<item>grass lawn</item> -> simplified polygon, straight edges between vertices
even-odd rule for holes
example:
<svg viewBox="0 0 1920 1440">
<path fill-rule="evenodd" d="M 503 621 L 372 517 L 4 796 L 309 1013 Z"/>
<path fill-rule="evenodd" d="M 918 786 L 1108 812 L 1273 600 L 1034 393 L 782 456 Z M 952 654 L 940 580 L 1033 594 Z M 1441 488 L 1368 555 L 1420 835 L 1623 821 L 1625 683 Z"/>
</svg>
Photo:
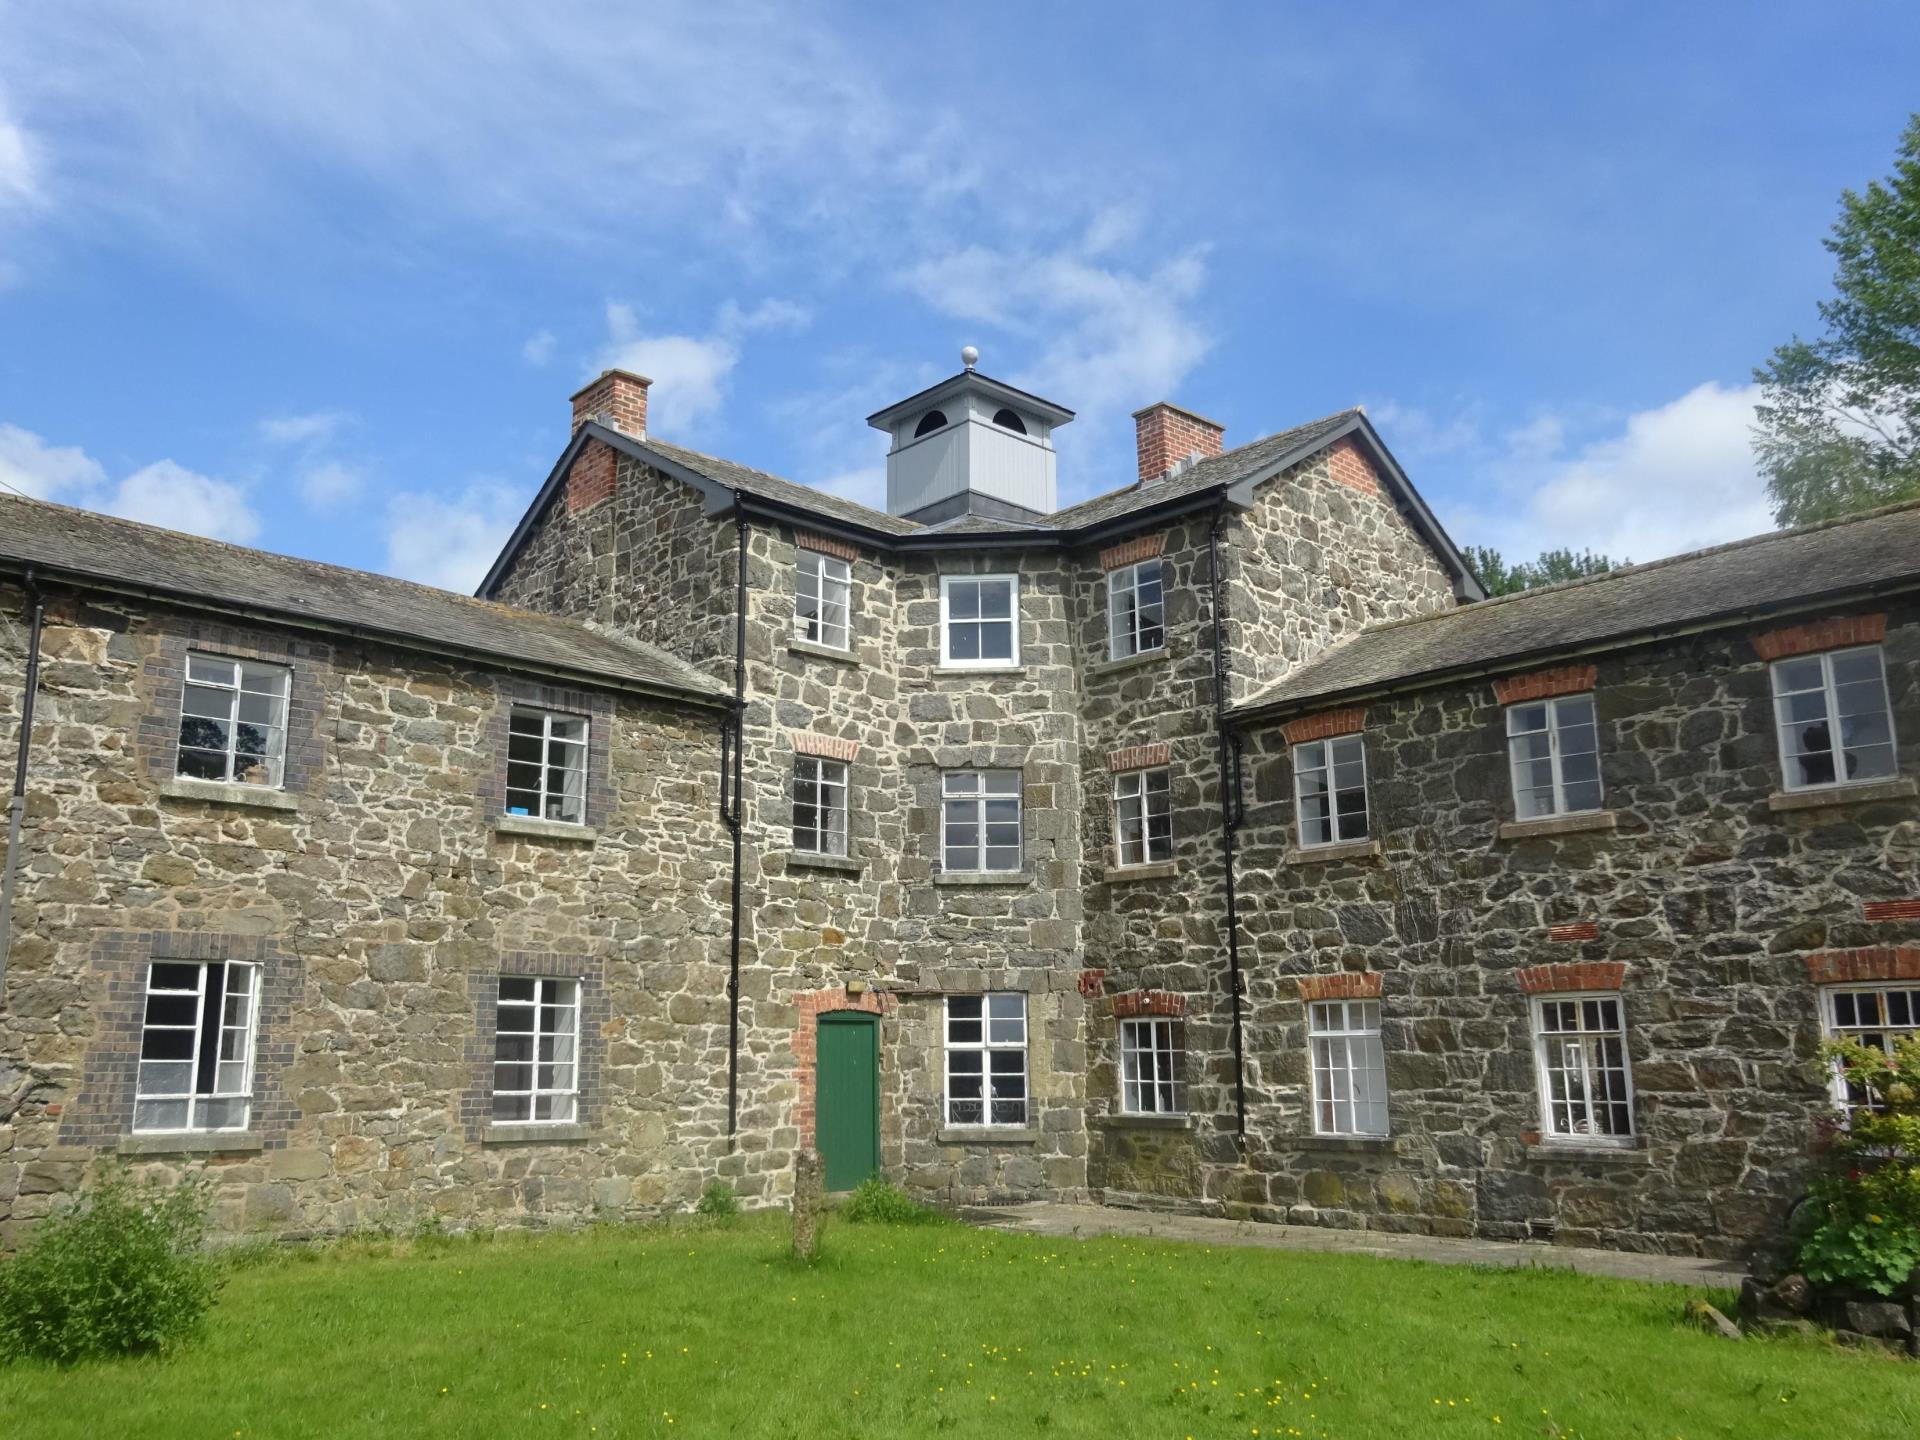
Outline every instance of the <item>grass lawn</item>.
<svg viewBox="0 0 1920 1440">
<path fill-rule="evenodd" d="M 1544 1271 L 1471 1270 L 1343 1256 L 1223 1249 L 1134 1240 L 1060 1241 L 941 1225 L 889 1228 L 830 1222 L 819 1262 L 802 1268 L 786 1257 L 783 1222 L 750 1217 L 729 1228 L 616 1229 L 534 1238 L 348 1245 L 270 1257 L 235 1272 L 203 1338 L 170 1360 L 0 1369 L 0 1435 L 27 1437 L 531 1437 L 730 1436 L 1571 1437 L 1908 1437 L 1920 1435 L 1920 1365 L 1798 1341 L 1721 1341 L 1679 1323 L 1686 1291 Z"/>
</svg>

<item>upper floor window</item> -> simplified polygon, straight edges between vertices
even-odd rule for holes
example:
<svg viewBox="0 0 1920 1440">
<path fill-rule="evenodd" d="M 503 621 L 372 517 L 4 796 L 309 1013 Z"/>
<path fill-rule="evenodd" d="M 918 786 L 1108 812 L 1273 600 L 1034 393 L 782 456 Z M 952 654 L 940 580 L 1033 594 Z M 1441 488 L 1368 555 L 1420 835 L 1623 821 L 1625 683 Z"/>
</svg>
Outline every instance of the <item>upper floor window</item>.
<svg viewBox="0 0 1920 1440">
<path fill-rule="evenodd" d="M 947 418 L 942 411 L 936 409 L 926 413 L 917 424 L 914 433 L 914 438 L 919 438 L 948 425 Z"/>
<path fill-rule="evenodd" d="M 1363 737 L 1352 735 L 1295 745 L 1294 766 L 1299 839 L 1302 849 L 1365 838 L 1369 834 Z"/>
<path fill-rule="evenodd" d="M 1165 641 L 1162 577 L 1162 560 L 1157 557 L 1115 569 L 1108 574 L 1108 593 L 1110 628 L 1110 658 L 1119 659 L 1163 648 Z"/>
<path fill-rule="evenodd" d="M 946 1002 L 946 1118 L 949 1125 L 1026 1125 L 1028 1116 L 1026 996 L 1017 992 L 967 996 L 949 996 Z"/>
<path fill-rule="evenodd" d="M 841 650 L 850 649 L 850 567 L 847 560 L 815 550 L 802 548 L 797 551 L 796 566 L 794 632 L 796 638 Z"/>
<path fill-rule="evenodd" d="M 943 576 L 941 582 L 942 625 L 941 664 L 951 666 L 1011 666 L 1019 662 L 1018 610 L 1019 580 L 1017 575 Z"/>
<path fill-rule="evenodd" d="M 1375 1000 L 1312 1001 L 1309 1006 L 1308 1029 L 1311 1058 L 1315 1132 L 1327 1135 L 1385 1136 L 1388 1131 L 1387 1094 L 1379 1001 Z"/>
<path fill-rule="evenodd" d="M 1865 646 L 1781 660 L 1772 665 L 1772 682 L 1785 786 L 1789 791 L 1891 778 L 1897 775 L 1893 729 L 1880 646 Z"/>
<path fill-rule="evenodd" d="M 1920 984 L 1865 987 L 1830 987 L 1822 991 L 1823 1022 L 1830 1038 L 1849 1040 L 1890 1054 L 1896 1041 L 1920 1035 Z M 1832 1078 L 1834 1099 L 1845 1115 L 1871 1104 L 1871 1098 L 1864 1087 L 1849 1081 L 1837 1063 Z"/>
<path fill-rule="evenodd" d="M 1633 1137 L 1632 1100 L 1621 1000 L 1616 993 L 1586 995 L 1548 995 L 1532 1000 L 1538 1077 L 1540 1086 L 1544 1133 L 1551 1138 L 1596 1142 L 1625 1143 Z"/>
<path fill-rule="evenodd" d="M 506 797 L 506 813 L 580 824 L 586 823 L 587 718 L 516 706 L 510 717 Z"/>
<path fill-rule="evenodd" d="M 1599 810 L 1602 799 L 1593 695 L 1579 694 L 1509 706 L 1506 715 L 1516 819 L 1524 820 Z"/>
<path fill-rule="evenodd" d="M 133 1128 L 137 1133 L 242 1130 L 248 1125 L 260 967 L 236 962 L 154 961 L 149 967 L 136 1085 Z"/>
<path fill-rule="evenodd" d="M 1184 1088 L 1181 1073 L 1184 1058 L 1175 1020 L 1164 1018 L 1123 1019 L 1120 1028 L 1122 1069 L 1121 1086 L 1121 1109 L 1126 1114 L 1184 1114 Z"/>
<path fill-rule="evenodd" d="M 192 778 L 276 787 L 282 784 L 286 741 L 287 707 L 291 672 L 288 667 L 189 653 L 183 694 L 176 773 Z"/>
<path fill-rule="evenodd" d="M 793 789 L 793 845 L 796 850 L 843 857 L 847 852 L 848 766 L 843 762 L 806 756 L 796 756 Z"/>
<path fill-rule="evenodd" d="M 943 776 L 943 830 L 942 869 L 946 872 L 1018 872 L 1022 865 L 1022 777 L 1019 771 L 952 772 Z"/>
<path fill-rule="evenodd" d="M 580 994 L 580 981 L 573 979 L 500 976 L 498 983 L 492 1117 L 494 1123 L 568 1123 L 576 1120 Z"/>
<path fill-rule="evenodd" d="M 1166 766 L 1118 773 L 1114 780 L 1117 861 L 1122 867 L 1172 861 L 1170 771 Z"/>
<path fill-rule="evenodd" d="M 1009 408 L 1000 408 L 993 417 L 993 424 L 1022 435 L 1028 434 L 1027 428 L 1020 416 Z"/>
</svg>

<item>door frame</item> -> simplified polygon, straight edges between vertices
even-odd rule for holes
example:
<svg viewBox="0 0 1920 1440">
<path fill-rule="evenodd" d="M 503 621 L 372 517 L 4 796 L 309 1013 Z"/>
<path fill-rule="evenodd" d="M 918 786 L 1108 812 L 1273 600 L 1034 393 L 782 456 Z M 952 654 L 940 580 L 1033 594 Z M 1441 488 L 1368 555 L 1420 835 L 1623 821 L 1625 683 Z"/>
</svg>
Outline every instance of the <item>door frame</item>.
<svg viewBox="0 0 1920 1440">
<path fill-rule="evenodd" d="M 884 1167 L 880 1142 L 881 1075 L 880 1014 L 874 1010 L 846 1008 L 819 1013 L 816 1018 L 814 1105 L 814 1148 L 819 1149 L 821 1102 L 822 1098 L 821 1067 L 825 1046 L 819 1041 L 818 1030 L 832 1024 L 836 1027 L 857 1024 L 866 1029 L 871 1037 L 873 1065 L 873 1120 L 872 1151 L 874 1159 L 873 1175 L 884 1175 Z M 822 1180 L 825 1186 L 826 1157 L 821 1154 Z"/>
</svg>

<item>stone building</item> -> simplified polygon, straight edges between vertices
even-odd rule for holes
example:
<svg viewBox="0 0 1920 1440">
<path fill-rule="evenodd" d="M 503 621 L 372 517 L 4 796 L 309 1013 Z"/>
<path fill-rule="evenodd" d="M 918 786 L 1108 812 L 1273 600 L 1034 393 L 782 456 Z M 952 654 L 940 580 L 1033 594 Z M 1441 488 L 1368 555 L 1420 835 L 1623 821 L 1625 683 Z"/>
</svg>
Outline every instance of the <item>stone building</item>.
<svg viewBox="0 0 1920 1440">
<path fill-rule="evenodd" d="M 1165 403 L 1139 412 L 1136 480 L 1060 509 L 1051 436 L 1073 414 L 969 366 L 870 419 L 889 438 L 887 513 L 649 436 L 645 379 L 609 371 L 575 397 L 573 436 L 473 600 L 27 501 L 0 498 L 0 700 L 14 736 L 32 694 L 0 1025 L 0 1222 L 11 1237 L 104 1162 L 211 1174 L 227 1226 L 302 1234 L 378 1225 L 566 1222 L 682 1209 L 716 1177 L 759 1205 L 783 1201 L 797 1149 L 817 1146 L 835 1188 L 877 1171 L 942 1204 L 1057 1196 L 1291 1221 L 1735 1254 L 1769 1237 L 1800 1192 L 1813 1131 L 1846 1102 L 1814 1054 L 1823 1030 L 1885 1035 L 1920 1022 L 1920 763 L 1898 737 L 1920 735 L 1920 507 L 1902 508 L 1490 601 L 1362 412 L 1349 411 L 1226 451 L 1219 425 Z"/>
</svg>

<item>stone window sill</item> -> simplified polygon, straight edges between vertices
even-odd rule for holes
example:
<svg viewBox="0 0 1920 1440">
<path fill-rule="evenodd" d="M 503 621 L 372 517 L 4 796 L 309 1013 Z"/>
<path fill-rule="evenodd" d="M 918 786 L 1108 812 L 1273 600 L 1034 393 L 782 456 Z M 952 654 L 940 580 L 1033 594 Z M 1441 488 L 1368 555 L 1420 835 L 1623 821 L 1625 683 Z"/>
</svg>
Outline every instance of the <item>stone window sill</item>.
<svg viewBox="0 0 1920 1440">
<path fill-rule="evenodd" d="M 855 668 L 861 668 L 864 662 L 854 650 L 844 650 L 814 642 L 798 639 L 790 639 L 786 649 L 791 653 L 816 658 L 824 659 Z"/>
<path fill-rule="evenodd" d="M 1334 1135 L 1309 1134 L 1284 1138 L 1280 1144 L 1299 1150 L 1359 1154 L 1398 1154 L 1397 1140 L 1390 1136 Z"/>
<path fill-rule="evenodd" d="M 1116 865 L 1107 867 L 1103 879 L 1108 883 L 1122 883 L 1172 878 L 1178 874 L 1178 861 L 1166 861 L 1147 864 L 1122 866 Z"/>
<path fill-rule="evenodd" d="M 597 830 L 587 825 L 525 816 L 503 814 L 494 818 L 494 829 L 498 834 L 592 844 L 597 840 Z"/>
<path fill-rule="evenodd" d="M 158 791 L 163 797 L 282 811 L 296 811 L 299 805 L 298 798 L 281 789 L 236 783 L 211 781 L 186 777 L 176 777 L 162 783 Z"/>
<path fill-rule="evenodd" d="M 1087 667 L 1085 673 L 1090 677 L 1098 677 L 1139 668 L 1165 661 L 1169 655 L 1164 646 L 1130 656 L 1098 662 Z"/>
<path fill-rule="evenodd" d="M 1039 1129 L 1032 1126 L 951 1126 L 940 1129 L 936 1138 L 940 1144 L 1034 1144 L 1039 1140 Z"/>
<path fill-rule="evenodd" d="M 1525 1142 L 1526 1159 L 1529 1163 L 1596 1162 L 1626 1165 L 1646 1165 L 1650 1160 L 1642 1137 L 1634 1137 L 1630 1143 L 1615 1145 L 1585 1144 L 1569 1140 L 1540 1140 Z"/>
<path fill-rule="evenodd" d="M 537 1124 L 489 1124 L 481 1131 L 481 1144 L 486 1145 L 567 1143 L 586 1141 L 593 1137 L 589 1126 L 577 1123 L 541 1123 Z"/>
<path fill-rule="evenodd" d="M 1353 860 L 1377 860 L 1382 854 L 1379 840 L 1368 838 L 1319 846 L 1290 848 L 1286 854 L 1285 863 L 1290 866 L 1319 864 Z"/>
<path fill-rule="evenodd" d="M 858 857 L 834 855 L 800 850 L 790 850 L 787 854 L 788 868 L 803 868 L 825 870 L 857 875 L 862 873 L 866 867 L 866 861 Z"/>
<path fill-rule="evenodd" d="M 1861 784 L 1828 786 L 1815 789 L 1776 792 L 1768 797 L 1768 809 L 1774 812 L 1792 811 L 1909 798 L 1920 792 L 1920 788 L 1912 777 L 1887 781 Z"/>
<path fill-rule="evenodd" d="M 932 672 L 937 675 L 958 676 L 1000 676 L 1023 675 L 1027 672 L 1025 665 L 989 666 L 972 666 L 943 664 L 935 666 Z"/>
<path fill-rule="evenodd" d="M 1098 1128 L 1163 1130 L 1168 1131 L 1191 1131 L 1194 1127 L 1194 1118 L 1189 1114 L 1140 1114 L 1115 1111 L 1110 1113 L 1091 1117 L 1091 1123 Z"/>
<path fill-rule="evenodd" d="M 162 1156 L 212 1154 L 255 1153 L 264 1150 L 264 1139 L 259 1133 L 249 1131 L 203 1132 L 133 1134 L 120 1138 L 116 1150 L 121 1156 Z"/>
<path fill-rule="evenodd" d="M 932 883 L 938 886 L 987 887 L 999 886 L 1010 887 L 1031 885 L 1033 878 L 1032 871 L 1023 870 L 1015 872 L 942 872 L 932 876 Z"/>
<path fill-rule="evenodd" d="M 1501 822 L 1497 829 L 1497 838 L 1503 841 L 1589 832 L 1610 831 L 1617 828 L 1618 821 L 1616 812 L 1601 811 Z"/>
</svg>

